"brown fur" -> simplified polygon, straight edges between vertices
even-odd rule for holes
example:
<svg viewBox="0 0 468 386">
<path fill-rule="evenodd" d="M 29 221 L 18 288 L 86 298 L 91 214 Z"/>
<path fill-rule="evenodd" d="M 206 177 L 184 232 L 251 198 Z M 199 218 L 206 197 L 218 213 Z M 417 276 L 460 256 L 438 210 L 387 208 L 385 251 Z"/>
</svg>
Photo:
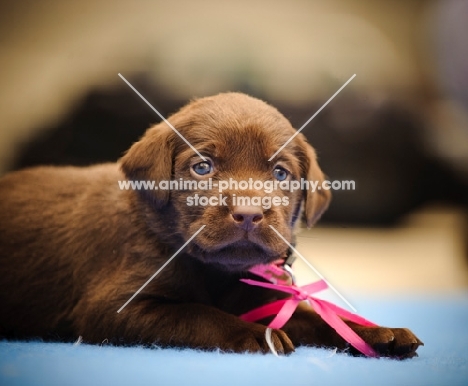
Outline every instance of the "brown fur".
<svg viewBox="0 0 468 386">
<path fill-rule="evenodd" d="M 189 347 L 239 352 L 269 351 L 264 338 L 265 325 L 244 322 L 236 316 L 254 307 L 281 296 L 277 293 L 241 284 L 239 278 L 247 276 L 247 269 L 256 264 L 270 262 L 285 256 L 288 247 L 267 225 L 273 225 L 287 240 L 292 240 L 294 227 L 300 208 L 304 205 L 307 224 L 311 227 L 327 207 L 330 198 L 329 191 L 305 192 L 274 191 L 271 195 L 289 198 L 289 205 L 263 210 L 263 218 L 253 229 L 245 230 L 232 219 L 236 209 L 232 205 L 211 207 L 187 206 L 186 199 L 194 191 L 125 191 L 119 189 L 117 180 L 137 180 L 204 179 L 191 171 L 191 165 L 202 160 L 164 122 L 149 129 L 140 141 L 134 144 L 119 162 L 83 168 L 67 167 L 43 167 L 12 173 L 0 181 L 0 335 L 9 338 L 41 338 L 45 340 L 73 340 L 82 335 L 84 342 L 99 343 L 106 339 L 116 344 L 136 344 Z M 204 155 L 212 159 L 215 166 L 213 179 L 272 180 L 272 169 L 277 163 L 289 170 L 294 179 L 324 180 L 314 152 L 300 134 L 271 162 L 267 160 L 295 131 L 278 111 L 261 101 L 241 94 L 229 93 L 193 101 L 168 120 Z M 279 351 L 289 353 L 298 345 L 317 345 L 345 349 L 346 343 L 306 305 L 302 305 L 285 327 L 273 332 L 274 344 Z M 384 356 L 412 357 L 421 342 L 407 329 L 364 328 L 349 324 Z M 207 226 L 121 313 L 116 312 L 171 255 L 203 225 Z M 231 199 L 233 194 L 248 196 L 268 196 L 265 192 L 228 190 L 222 193 Z M 199 191 L 203 195 L 219 193 Z"/>
</svg>

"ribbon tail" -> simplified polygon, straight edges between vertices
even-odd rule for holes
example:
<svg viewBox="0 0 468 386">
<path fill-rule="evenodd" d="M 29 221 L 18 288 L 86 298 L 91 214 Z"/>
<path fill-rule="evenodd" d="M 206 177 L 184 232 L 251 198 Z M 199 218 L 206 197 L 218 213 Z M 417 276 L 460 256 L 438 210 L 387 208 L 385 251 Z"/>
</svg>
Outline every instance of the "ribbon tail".
<svg viewBox="0 0 468 386">
<path fill-rule="evenodd" d="M 281 309 L 276 316 L 269 325 L 270 328 L 280 329 L 281 328 L 285 325 L 295 311 L 297 307 L 300 302 L 301 301 L 296 299 L 292 298 L 294 299 L 288 299 L 284 304 Z"/>
<path fill-rule="evenodd" d="M 331 309 L 333 311 L 340 316 L 345 318 L 350 321 L 364 326 L 371 327 L 378 327 L 378 325 L 356 314 L 350 312 L 334 304 L 327 301 L 323 300 L 320 299 L 321 302 L 327 305 L 327 307 Z"/>
<path fill-rule="evenodd" d="M 250 311 L 239 316 L 243 320 L 249 322 L 255 322 L 261 319 L 265 318 L 269 316 L 278 314 L 284 305 L 289 299 L 285 299 L 283 300 L 279 300 L 260 307 L 254 309 Z"/>
<path fill-rule="evenodd" d="M 325 280 L 324 281 L 323 279 L 307 285 L 305 285 L 300 287 L 301 289 L 309 294 L 315 293 L 326 289 L 329 288 L 329 287 Z"/>
<path fill-rule="evenodd" d="M 337 333 L 346 341 L 363 354 L 370 357 L 378 357 L 377 353 L 372 348 L 369 344 L 368 344 L 351 329 L 332 309 L 328 307 L 329 303 L 312 297 L 308 299 L 315 311 L 321 316 L 323 320 L 336 330 Z"/>
</svg>

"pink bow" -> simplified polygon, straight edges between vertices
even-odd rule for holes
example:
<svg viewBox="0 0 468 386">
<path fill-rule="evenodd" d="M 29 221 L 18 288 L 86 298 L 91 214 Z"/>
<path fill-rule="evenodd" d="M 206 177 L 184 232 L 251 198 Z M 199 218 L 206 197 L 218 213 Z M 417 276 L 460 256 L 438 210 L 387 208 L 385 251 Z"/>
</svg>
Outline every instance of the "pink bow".
<svg viewBox="0 0 468 386">
<path fill-rule="evenodd" d="M 345 318 L 350 321 L 368 327 L 377 327 L 377 325 L 361 317 L 335 305 L 329 302 L 312 296 L 312 294 L 328 288 L 327 283 L 323 280 L 318 281 L 304 286 L 297 286 L 289 283 L 278 276 L 280 272 L 284 274 L 284 272 L 280 267 L 271 266 L 256 266 L 250 271 L 270 281 L 288 284 L 279 284 L 267 283 L 249 279 L 241 279 L 241 281 L 247 284 L 271 289 L 291 294 L 293 296 L 286 299 L 275 301 L 266 305 L 259 307 L 240 316 L 243 321 L 254 322 L 272 315 L 276 315 L 274 319 L 270 322 L 269 327 L 279 329 L 285 325 L 292 315 L 301 301 L 307 301 L 315 311 L 327 323 L 345 340 L 363 354 L 369 357 L 378 357 L 377 353 L 342 320 L 341 317 Z"/>
</svg>

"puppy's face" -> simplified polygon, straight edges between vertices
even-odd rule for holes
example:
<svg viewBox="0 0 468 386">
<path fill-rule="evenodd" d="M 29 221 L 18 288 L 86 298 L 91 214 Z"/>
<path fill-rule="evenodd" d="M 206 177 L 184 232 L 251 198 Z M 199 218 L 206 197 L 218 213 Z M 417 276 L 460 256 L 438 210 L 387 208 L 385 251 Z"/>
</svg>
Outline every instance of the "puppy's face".
<svg viewBox="0 0 468 386">
<path fill-rule="evenodd" d="M 155 199 L 155 211 L 164 210 L 165 206 L 172 205 L 177 214 L 177 230 L 186 241 L 204 224 L 204 230 L 188 245 L 188 252 L 203 261 L 231 271 L 243 271 L 257 264 L 265 264 L 285 256 L 288 246 L 269 225 L 274 227 L 286 240 L 291 241 L 293 225 L 297 220 L 303 201 L 308 225 L 312 226 L 329 204 L 329 191 L 322 190 L 315 192 L 301 190 L 281 189 L 292 181 L 308 180 L 323 181 L 323 175 L 316 162 L 315 152 L 299 133 L 272 161 L 267 161 L 295 132 L 288 121 L 275 109 L 261 101 L 242 94 L 228 93 L 194 101 L 169 118 L 169 122 L 204 156 L 204 160 L 176 133 L 164 123 L 149 129 L 143 138 L 133 146 L 122 159 L 121 167 L 128 178 L 133 180 L 176 181 L 192 181 L 191 189 L 184 190 L 156 190 L 148 193 Z M 203 189 L 203 181 L 207 184 L 211 180 L 213 189 Z M 193 188 L 193 182 L 197 182 L 197 187 Z"/>
</svg>

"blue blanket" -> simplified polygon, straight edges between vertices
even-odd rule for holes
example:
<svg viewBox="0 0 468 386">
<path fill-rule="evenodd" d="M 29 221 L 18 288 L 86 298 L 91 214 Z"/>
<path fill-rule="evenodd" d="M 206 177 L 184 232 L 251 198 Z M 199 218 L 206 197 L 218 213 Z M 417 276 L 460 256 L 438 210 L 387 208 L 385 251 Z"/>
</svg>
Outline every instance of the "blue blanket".
<svg viewBox="0 0 468 386">
<path fill-rule="evenodd" d="M 425 298 L 410 297 L 375 299 L 361 297 L 354 301 L 361 315 L 379 324 L 393 326 L 405 326 L 411 328 L 426 345 L 418 350 L 420 357 L 403 361 L 384 359 L 355 358 L 326 349 L 300 348 L 288 357 L 276 357 L 269 355 L 207 353 L 194 350 L 127 348 L 33 342 L 0 342 L 0 385 L 199 385 L 354 385 L 468 385 L 468 293 L 456 295 Z"/>
</svg>

